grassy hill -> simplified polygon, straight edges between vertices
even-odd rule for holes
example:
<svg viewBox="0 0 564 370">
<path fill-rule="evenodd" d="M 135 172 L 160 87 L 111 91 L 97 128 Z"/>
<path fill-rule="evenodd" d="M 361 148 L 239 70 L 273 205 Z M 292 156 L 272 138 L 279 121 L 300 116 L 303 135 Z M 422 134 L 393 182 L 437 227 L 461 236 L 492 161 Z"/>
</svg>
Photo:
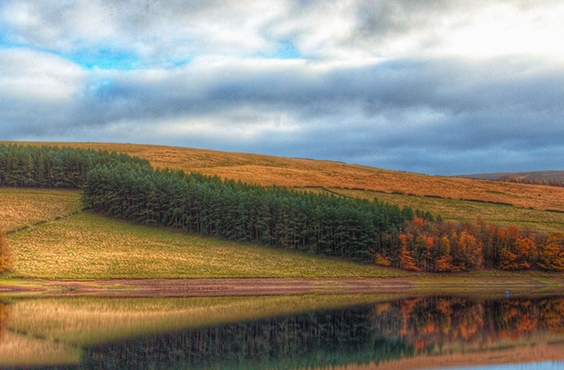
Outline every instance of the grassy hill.
<svg viewBox="0 0 564 370">
<path fill-rule="evenodd" d="M 60 279 L 145 278 L 271 277 L 380 277 L 405 276 L 404 272 L 328 258 L 323 258 L 253 245 L 197 236 L 167 229 L 141 226 L 87 212 L 76 212 L 80 205 L 79 193 L 74 191 L 14 189 L 0 188 L 0 229 L 7 230 L 14 263 L 13 276 L 29 278 Z M 18 213 L 21 204 L 25 212 Z"/>
<path fill-rule="evenodd" d="M 464 175 L 459 177 L 496 181 L 504 181 L 515 180 L 519 182 L 530 183 L 549 183 L 553 182 L 560 183 L 564 182 L 564 171 L 561 170 L 557 171 L 543 171 L 521 172 L 496 173 Z"/>
<path fill-rule="evenodd" d="M 7 230 L 14 261 L 14 276 L 37 278 L 87 279 L 110 278 L 283 277 L 378 277 L 405 276 L 405 272 L 283 251 L 239 243 L 201 237 L 161 228 L 147 228 L 81 211 L 80 193 L 76 191 L 16 189 L 0 189 L 0 229 Z M 52 143 L 51 145 L 110 150 L 146 158 L 155 166 L 198 172 L 260 184 L 302 188 L 306 191 L 338 194 L 347 197 L 378 199 L 394 204 L 420 209 L 453 221 L 475 221 L 477 217 L 500 226 L 514 225 L 522 229 L 550 232 L 564 230 L 564 213 L 545 210 L 564 210 L 564 188 L 419 175 L 325 161 L 285 158 L 172 147 L 120 144 L 73 143 Z M 37 146 L 45 143 L 30 143 Z"/>
<path fill-rule="evenodd" d="M 471 179 L 421 175 L 329 161 L 277 157 L 253 154 L 221 152 L 217 151 L 164 146 L 121 144 L 89 143 L 24 143 L 31 145 L 49 145 L 96 149 L 120 152 L 148 159 L 154 167 L 199 172 L 266 186 L 307 187 L 316 187 L 367 190 L 408 195 L 437 197 L 448 199 L 465 200 L 508 204 L 525 208 L 564 211 L 564 188 L 477 180 Z"/>
<path fill-rule="evenodd" d="M 0 188 L 0 230 L 4 230 L 9 233 L 73 214 L 82 210 L 82 205 L 80 199 L 80 193 L 77 191 L 38 189 L 24 189 Z"/>
<path fill-rule="evenodd" d="M 391 204 L 401 206 L 407 206 L 429 212 L 435 216 L 440 215 L 445 221 L 460 222 L 474 222 L 479 218 L 485 222 L 504 227 L 515 226 L 521 230 L 532 230 L 540 232 L 558 232 L 564 230 L 564 213 L 556 212 L 551 212 L 520 207 L 513 207 L 490 203 L 430 197 L 410 196 L 399 194 L 391 194 L 371 191 L 338 189 L 326 189 L 325 192 L 329 193 L 340 194 L 344 196 L 366 199 L 376 199 Z"/>
</svg>

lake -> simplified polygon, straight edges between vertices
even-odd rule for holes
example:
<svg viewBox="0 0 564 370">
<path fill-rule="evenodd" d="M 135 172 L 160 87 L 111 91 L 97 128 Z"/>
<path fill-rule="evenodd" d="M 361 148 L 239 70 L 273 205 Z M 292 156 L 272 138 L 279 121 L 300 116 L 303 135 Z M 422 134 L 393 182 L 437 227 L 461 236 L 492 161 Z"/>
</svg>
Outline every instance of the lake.
<svg viewBox="0 0 564 370">
<path fill-rule="evenodd" d="M 564 368 L 564 296 L 507 297 L 503 294 L 475 296 L 402 296 L 390 295 L 319 295 L 247 297 L 163 298 L 3 298 L 0 302 L 0 368 L 120 369 L 411 369 L 519 369 L 523 370 Z"/>
</svg>

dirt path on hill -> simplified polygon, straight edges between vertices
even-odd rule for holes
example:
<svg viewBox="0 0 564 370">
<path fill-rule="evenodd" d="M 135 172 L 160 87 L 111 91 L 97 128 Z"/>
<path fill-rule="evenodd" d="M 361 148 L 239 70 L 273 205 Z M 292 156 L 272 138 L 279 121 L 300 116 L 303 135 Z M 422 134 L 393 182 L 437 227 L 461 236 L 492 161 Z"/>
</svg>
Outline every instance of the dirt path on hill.
<svg viewBox="0 0 564 370">
<path fill-rule="evenodd" d="M 0 293 L 6 294 L 52 296 L 88 296 L 111 297 L 191 297 L 214 296 L 253 296 L 303 294 L 358 294 L 409 293 L 417 294 L 488 293 L 504 294 L 508 290 L 513 294 L 539 291 L 545 293 L 549 291 L 562 293 L 564 289 L 564 279 L 557 278 L 542 282 L 534 279 L 504 278 L 494 279 L 480 278 L 444 280 L 430 283 L 408 278 L 370 279 L 317 279 L 275 278 L 226 278 L 222 279 L 123 279 L 80 281 L 50 280 L 28 280 L 0 281 Z"/>
</svg>

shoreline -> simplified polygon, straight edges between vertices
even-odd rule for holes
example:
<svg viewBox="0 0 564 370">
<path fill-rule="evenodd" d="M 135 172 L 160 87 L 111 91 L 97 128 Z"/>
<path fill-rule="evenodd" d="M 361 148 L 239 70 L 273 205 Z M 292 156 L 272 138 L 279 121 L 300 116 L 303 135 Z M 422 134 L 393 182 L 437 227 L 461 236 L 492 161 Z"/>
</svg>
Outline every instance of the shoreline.
<svg viewBox="0 0 564 370">
<path fill-rule="evenodd" d="M 449 294 L 484 294 L 505 296 L 508 291 L 511 295 L 528 294 L 564 294 L 564 277 L 544 278 L 521 277 L 523 278 L 448 277 L 430 278 L 409 277 L 405 278 L 217 278 L 195 279 L 122 279 L 79 280 L 13 279 L 0 280 L 0 296 L 82 297 L 86 296 L 103 297 L 187 297 L 232 296 L 300 295 L 311 294 L 408 294 L 426 295 Z"/>
</svg>

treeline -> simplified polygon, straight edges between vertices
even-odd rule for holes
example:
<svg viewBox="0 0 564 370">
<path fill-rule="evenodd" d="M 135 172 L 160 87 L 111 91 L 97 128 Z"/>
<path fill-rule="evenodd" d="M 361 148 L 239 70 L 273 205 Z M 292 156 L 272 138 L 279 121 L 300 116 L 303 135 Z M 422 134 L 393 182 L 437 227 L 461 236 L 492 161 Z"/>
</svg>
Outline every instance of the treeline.
<svg viewBox="0 0 564 370">
<path fill-rule="evenodd" d="M 402 209 L 384 203 L 305 193 L 281 188 L 271 189 L 202 175 L 153 169 L 145 166 L 117 163 L 95 167 L 88 175 L 83 191 L 84 204 L 97 212 L 142 224 L 167 226 L 194 233 L 312 253 L 368 261 L 372 261 L 375 252 L 394 239 L 387 234 L 400 232 L 406 220 L 413 218 L 413 211 L 409 208 Z"/>
<path fill-rule="evenodd" d="M 18 145 L 0 145 L 0 186 L 28 188 L 55 188 L 80 189 L 83 185 L 87 175 L 97 164 L 116 163 L 134 163 L 144 166 L 149 166 L 149 162 L 143 159 L 129 156 L 125 154 L 112 153 L 105 151 L 99 151 L 62 147 L 42 146 L 38 147 Z"/>
<path fill-rule="evenodd" d="M 502 228 L 482 222 L 473 223 L 456 223 L 425 220 L 416 216 L 413 220 L 406 222 L 403 232 L 398 234 L 395 242 L 390 243 L 392 249 L 385 249 L 376 252 L 375 259 L 376 264 L 384 266 L 392 266 L 412 271 L 445 272 L 457 272 L 483 269 L 522 270 L 534 269 L 552 271 L 564 271 L 564 233 L 536 233 L 528 231 L 522 232 L 513 226 Z"/>
</svg>

